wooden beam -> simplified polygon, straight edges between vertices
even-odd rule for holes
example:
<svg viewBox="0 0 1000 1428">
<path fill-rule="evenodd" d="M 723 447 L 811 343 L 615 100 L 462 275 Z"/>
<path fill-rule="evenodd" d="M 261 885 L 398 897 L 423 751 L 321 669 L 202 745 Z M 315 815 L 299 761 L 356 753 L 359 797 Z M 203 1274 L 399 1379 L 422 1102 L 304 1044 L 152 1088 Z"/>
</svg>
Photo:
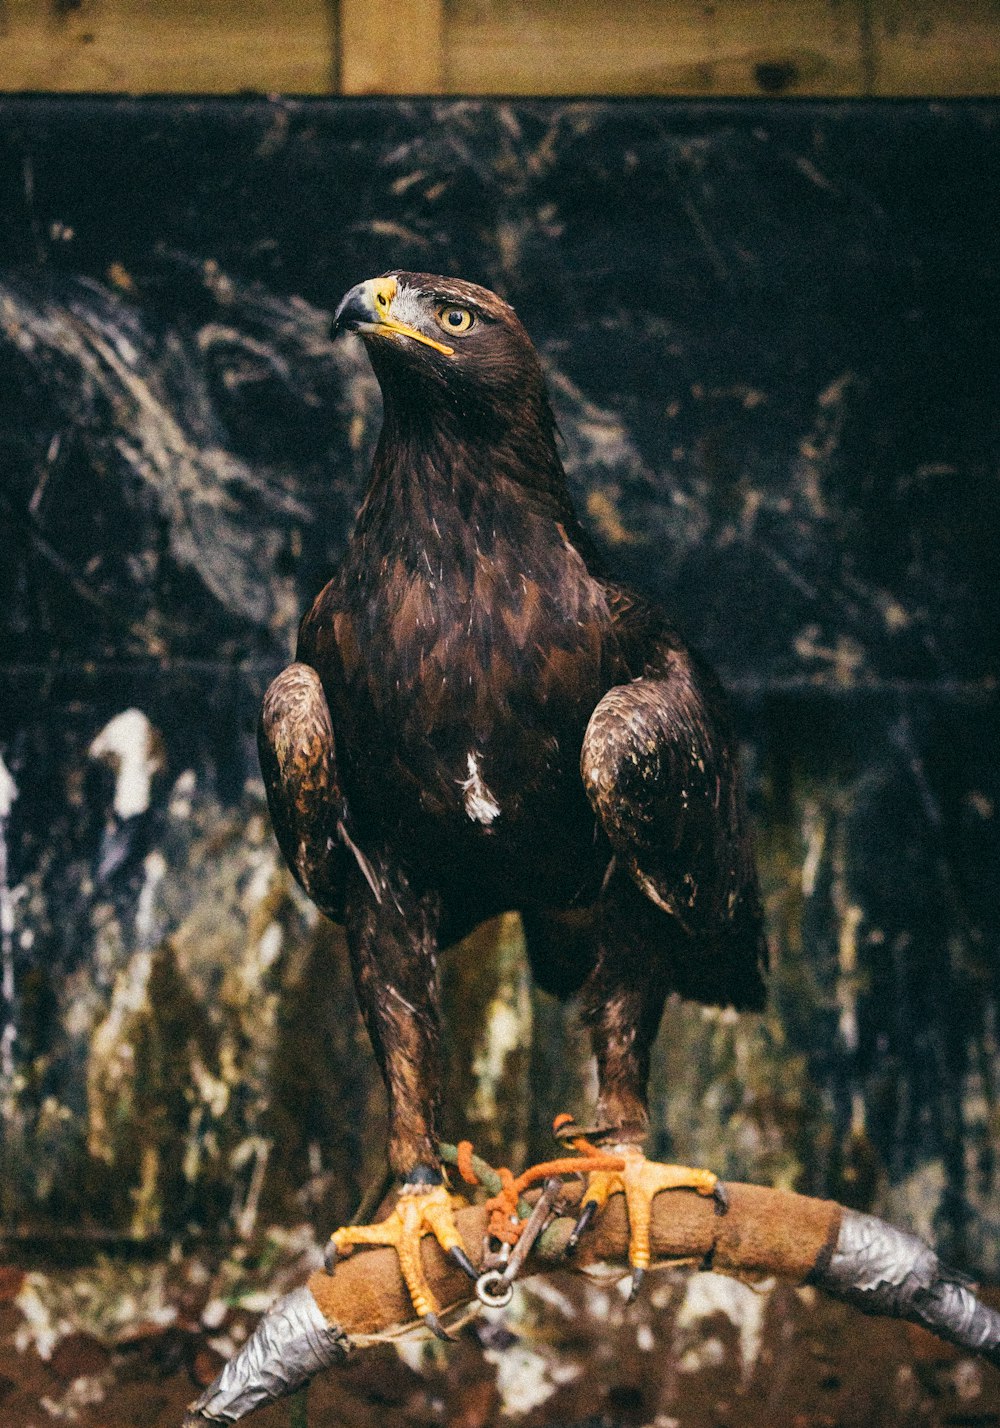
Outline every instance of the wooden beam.
<svg viewBox="0 0 1000 1428">
<path fill-rule="evenodd" d="M 879 53 L 878 75 L 873 93 L 887 96 L 931 96 L 982 97 L 1000 94 L 1000 4 L 995 0 L 882 0 L 874 7 L 873 38 Z"/>
<path fill-rule="evenodd" d="M 342 93 L 353 95 L 380 94 L 438 94 L 443 85 L 444 0 L 339 0 L 339 87 Z"/>
<path fill-rule="evenodd" d="M 445 90 L 454 93 L 685 95 L 693 97 L 809 95 L 819 96 L 902 95 L 983 95 L 1000 91 L 1000 6 L 993 0 L 722 0 L 634 0 L 616 8 L 601 0 L 520 0 L 515 8 L 501 0 L 450 0 L 445 40 Z"/>
<path fill-rule="evenodd" d="M 238 7 L 229 0 L 5 0 L 0 15 L 0 90 L 151 93 L 156 92 L 227 93 L 249 91 L 314 94 L 331 92 L 335 76 L 335 12 L 331 0 L 242 0 Z"/>
<path fill-rule="evenodd" d="M 695 97 L 809 95 L 979 96 L 1000 93 L 1000 2 L 994 0 L 625 0 L 617 8 L 602 0 L 262 0 L 84 0 L 0 0 L 0 90 L 229 93 L 238 91 L 365 94 L 677 95 Z"/>
<path fill-rule="evenodd" d="M 862 74 L 856 7 L 829 0 L 786 0 L 769 4 L 738 0 L 707 4 L 697 0 L 631 0 L 627 7 L 609 7 L 605 0 L 521 0 L 515 11 L 498 0 L 452 0 L 446 39 L 446 86 L 449 92 L 672 95 L 699 96 L 781 94 L 841 95 L 861 92 Z"/>
</svg>

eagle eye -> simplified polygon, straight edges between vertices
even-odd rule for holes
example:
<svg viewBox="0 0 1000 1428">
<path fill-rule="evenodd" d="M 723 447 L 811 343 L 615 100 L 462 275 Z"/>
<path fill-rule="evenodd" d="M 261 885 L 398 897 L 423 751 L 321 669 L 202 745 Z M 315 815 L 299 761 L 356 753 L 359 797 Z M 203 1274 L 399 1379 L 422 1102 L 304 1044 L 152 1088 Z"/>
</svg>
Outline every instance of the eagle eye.
<svg viewBox="0 0 1000 1428">
<path fill-rule="evenodd" d="M 440 327 L 446 332 L 453 335 L 460 335 L 469 331 L 475 321 L 473 313 L 466 308 L 447 305 L 440 308 L 437 313 L 437 320 Z"/>
</svg>

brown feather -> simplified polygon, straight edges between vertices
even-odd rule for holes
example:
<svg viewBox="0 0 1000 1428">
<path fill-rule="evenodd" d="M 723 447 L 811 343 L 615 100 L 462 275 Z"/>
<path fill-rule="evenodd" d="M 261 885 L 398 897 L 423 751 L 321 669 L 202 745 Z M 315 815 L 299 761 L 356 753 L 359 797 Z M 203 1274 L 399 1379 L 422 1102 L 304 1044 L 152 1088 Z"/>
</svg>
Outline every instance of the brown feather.
<svg viewBox="0 0 1000 1428">
<path fill-rule="evenodd" d="M 502 909 L 523 912 L 533 967 L 542 982 L 564 993 L 581 987 L 601 1076 L 600 1111 L 629 1134 L 642 1133 L 650 1045 L 670 988 L 715 1001 L 757 1006 L 761 997 L 762 921 L 732 734 L 719 687 L 654 607 L 606 577 L 570 503 L 542 371 L 527 334 L 510 307 L 493 293 L 456 279 L 397 272 L 409 324 L 438 341 L 441 304 L 466 306 L 476 319 L 449 356 L 425 343 L 367 328 L 364 338 L 384 395 L 384 419 L 368 490 L 344 561 L 303 621 L 295 667 L 312 675 L 280 676 L 264 704 L 262 763 L 279 842 L 307 890 L 330 912 L 343 901 L 359 997 L 390 1090 L 393 1165 L 402 1173 L 430 1154 L 438 1131 L 436 949 Z M 303 731 L 325 711 L 319 742 Z M 298 731 L 295 757 L 282 754 L 293 726 Z M 349 832 L 350 848 L 330 833 L 337 821 Z"/>
</svg>

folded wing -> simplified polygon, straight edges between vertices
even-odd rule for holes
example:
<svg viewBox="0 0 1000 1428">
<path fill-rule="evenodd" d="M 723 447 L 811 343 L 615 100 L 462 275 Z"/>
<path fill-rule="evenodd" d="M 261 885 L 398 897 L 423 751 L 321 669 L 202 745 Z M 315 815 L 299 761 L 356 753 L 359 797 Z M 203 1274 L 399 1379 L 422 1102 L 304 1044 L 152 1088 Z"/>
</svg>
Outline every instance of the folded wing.
<svg viewBox="0 0 1000 1428">
<path fill-rule="evenodd" d="M 752 1007 L 763 1005 L 763 973 L 767 956 L 754 861 L 732 735 L 720 690 L 684 650 L 669 650 L 647 675 L 609 690 L 592 713 L 582 746 L 581 770 L 586 790 L 619 862 L 645 895 L 688 936 L 679 990 L 700 1000 Z"/>
</svg>

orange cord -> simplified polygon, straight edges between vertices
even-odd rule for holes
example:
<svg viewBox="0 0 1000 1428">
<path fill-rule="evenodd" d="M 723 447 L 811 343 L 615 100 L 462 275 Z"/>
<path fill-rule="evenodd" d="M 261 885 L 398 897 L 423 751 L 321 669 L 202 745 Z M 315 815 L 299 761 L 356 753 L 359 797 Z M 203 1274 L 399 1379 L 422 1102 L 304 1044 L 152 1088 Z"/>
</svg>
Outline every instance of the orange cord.
<svg viewBox="0 0 1000 1428">
<path fill-rule="evenodd" d="M 500 1167 L 496 1172 L 501 1182 L 501 1190 L 485 1202 L 484 1208 L 489 1212 L 488 1233 L 492 1238 L 512 1246 L 517 1243 L 525 1222 L 518 1217 L 518 1202 L 522 1192 L 538 1182 L 552 1177 L 596 1171 L 621 1171 L 625 1165 L 623 1158 L 604 1153 L 580 1135 L 570 1142 L 578 1154 L 573 1157 L 561 1157 L 532 1166 L 516 1178 L 508 1167 Z M 480 1183 L 472 1165 L 473 1149 L 471 1141 L 458 1142 L 456 1149 L 456 1164 L 461 1177 L 467 1184 L 476 1185 Z M 564 1113 L 555 1118 L 552 1129 L 557 1130 L 572 1121 L 572 1117 Z"/>
<path fill-rule="evenodd" d="M 517 1216 L 518 1201 L 524 1190 L 551 1177 L 577 1174 L 595 1171 L 622 1171 L 625 1165 L 624 1158 L 603 1153 L 581 1137 L 573 1143 L 580 1153 L 573 1157 L 563 1157 L 540 1163 L 528 1169 L 516 1178 L 506 1166 L 497 1171 L 502 1183 L 502 1189 L 496 1196 L 486 1201 L 485 1207 L 490 1214 L 488 1229 L 490 1235 L 503 1243 L 516 1244 L 525 1222 Z"/>
<path fill-rule="evenodd" d="M 518 1184 L 508 1167 L 500 1167 L 497 1171 L 502 1187 L 498 1194 L 486 1201 L 485 1207 L 489 1214 L 488 1233 L 497 1240 L 513 1246 L 518 1240 L 524 1222 L 519 1219 L 517 1209 L 519 1196 L 518 1191 Z"/>
<path fill-rule="evenodd" d="M 471 1141 L 465 1140 L 458 1143 L 456 1150 L 456 1164 L 462 1178 L 467 1184 L 476 1185 L 480 1183 L 472 1165 L 473 1146 Z"/>
</svg>

